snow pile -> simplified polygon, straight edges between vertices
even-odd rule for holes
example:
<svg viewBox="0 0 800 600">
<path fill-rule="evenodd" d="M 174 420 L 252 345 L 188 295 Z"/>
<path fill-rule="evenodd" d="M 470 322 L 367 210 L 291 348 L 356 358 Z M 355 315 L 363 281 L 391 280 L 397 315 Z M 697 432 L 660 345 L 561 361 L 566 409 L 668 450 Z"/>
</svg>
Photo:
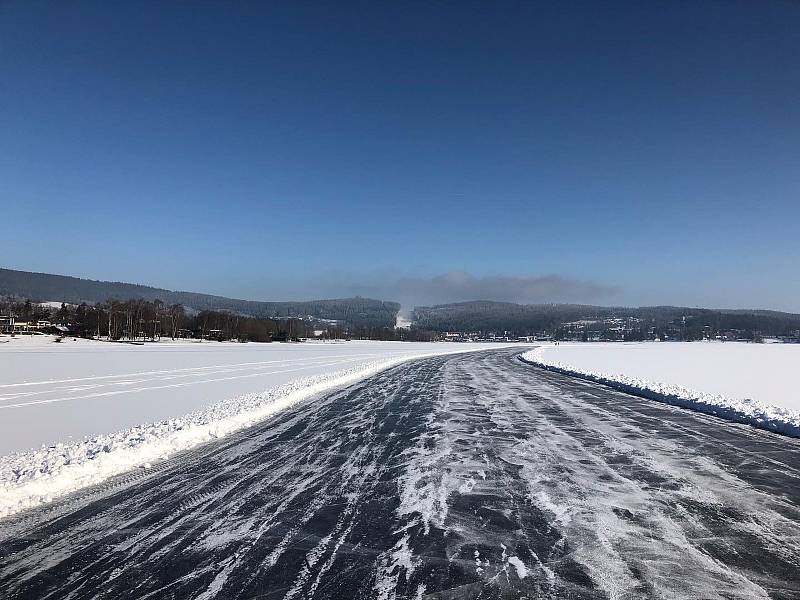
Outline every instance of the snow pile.
<svg viewBox="0 0 800 600">
<path fill-rule="evenodd" d="M 800 414 L 794 399 L 798 394 L 790 380 L 792 373 L 788 371 L 785 376 L 785 407 L 752 398 L 738 398 L 725 394 L 694 389 L 674 382 L 687 376 L 675 364 L 678 353 L 689 344 L 640 344 L 636 347 L 659 349 L 657 361 L 653 356 L 624 354 L 626 346 L 621 344 L 612 346 L 590 344 L 581 346 L 580 357 L 573 351 L 579 346 L 564 346 L 565 354 L 571 354 L 581 366 L 558 360 L 562 346 L 546 346 L 536 348 L 521 355 L 522 360 L 546 369 L 610 386 L 621 391 L 660 401 L 796 437 L 800 437 Z M 718 386 L 713 379 L 733 375 L 730 367 L 724 372 L 709 368 L 706 377 L 709 383 L 703 385 L 708 391 Z M 694 343 L 695 349 L 707 354 L 723 351 L 721 345 Z M 749 365 L 741 365 L 740 370 L 749 367 L 748 374 L 752 378 L 753 360 L 752 353 L 759 350 L 759 345 L 749 345 Z M 658 379 L 673 379 L 671 383 L 650 379 L 637 374 L 645 371 L 649 373 L 660 372 Z M 624 368 L 627 373 L 616 373 L 607 368 L 610 364 Z M 594 367 L 592 363 L 606 365 L 605 369 Z M 695 367 L 703 368 L 702 357 Z M 646 365 L 636 363 L 643 358 Z M 671 365 L 669 353 L 673 355 Z"/>
<path fill-rule="evenodd" d="M 352 383 L 398 364 L 412 359 L 452 352 L 439 349 L 435 353 L 409 354 L 363 363 L 344 369 L 294 380 L 261 393 L 253 393 L 222 401 L 184 416 L 129 428 L 119 432 L 99 435 L 76 442 L 60 443 L 34 450 L 0 457 L 0 518 L 38 505 L 136 468 L 149 468 L 152 463 L 254 424 L 288 407 L 321 392 Z M 474 349 L 459 349 L 454 352 L 469 351 Z"/>
</svg>

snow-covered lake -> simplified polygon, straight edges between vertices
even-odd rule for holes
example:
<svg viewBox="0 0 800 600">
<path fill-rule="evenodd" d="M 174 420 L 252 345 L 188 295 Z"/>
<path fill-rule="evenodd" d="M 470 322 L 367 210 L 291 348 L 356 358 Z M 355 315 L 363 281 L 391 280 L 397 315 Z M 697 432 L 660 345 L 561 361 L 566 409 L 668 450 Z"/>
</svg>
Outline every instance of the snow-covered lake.
<svg viewBox="0 0 800 600">
<path fill-rule="evenodd" d="M 604 343 L 564 344 L 542 347 L 534 351 L 537 360 L 569 366 L 582 371 L 596 373 L 614 380 L 618 374 L 647 381 L 677 385 L 708 394 L 720 395 L 737 400 L 749 399 L 794 410 L 800 410 L 800 387 L 797 370 L 800 366 L 800 345 L 703 342 L 677 343 Z"/>
<path fill-rule="evenodd" d="M 136 425 L 180 416 L 206 407 L 215 402 L 245 394 L 260 392 L 302 378 L 344 370 L 361 364 L 413 355 L 449 352 L 487 346 L 483 345 L 382 342 L 360 342 L 281 344 L 248 344 L 184 341 L 168 341 L 138 346 L 134 345 L 70 339 L 58 344 L 50 337 L 5 337 L 0 345 L 0 455 L 53 443 L 122 430 Z"/>
</svg>

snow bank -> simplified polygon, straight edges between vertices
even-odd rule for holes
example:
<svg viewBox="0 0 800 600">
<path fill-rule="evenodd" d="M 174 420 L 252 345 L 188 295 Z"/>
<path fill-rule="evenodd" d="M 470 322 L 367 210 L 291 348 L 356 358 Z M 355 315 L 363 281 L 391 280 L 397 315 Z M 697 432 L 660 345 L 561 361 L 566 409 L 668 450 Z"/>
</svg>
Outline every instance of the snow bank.
<svg viewBox="0 0 800 600">
<path fill-rule="evenodd" d="M 787 346 L 781 350 L 781 360 L 776 361 L 772 348 L 754 344 L 682 343 L 643 343 L 639 344 L 583 344 L 538 347 L 523 354 L 520 359 L 540 367 L 610 386 L 615 389 L 795 437 L 800 437 L 800 406 L 793 367 L 800 358 L 800 347 Z M 754 397 L 764 388 L 769 389 L 773 398 L 779 398 L 781 405 Z M 720 389 L 741 391 L 738 395 L 719 393 Z M 781 369 L 778 377 L 775 372 L 776 366 Z M 684 385 L 691 380 L 692 388 Z"/>
<path fill-rule="evenodd" d="M 38 505 L 136 468 L 149 468 L 152 463 L 254 424 L 294 404 L 321 392 L 352 383 L 402 362 L 427 356 L 485 349 L 498 346 L 481 345 L 417 344 L 406 346 L 379 344 L 340 344 L 325 350 L 336 355 L 321 363 L 316 357 L 319 350 L 310 345 L 298 350 L 296 345 L 283 347 L 306 356 L 300 367 L 295 364 L 267 371 L 273 379 L 311 364 L 314 370 L 323 370 L 309 377 L 293 379 L 262 392 L 246 394 L 219 402 L 181 416 L 130 427 L 113 433 L 104 433 L 79 440 L 58 443 L 0 457 L 0 518 Z M 0 403 L 0 414 L 27 407 L 24 402 L 16 402 L 17 396 L 28 392 L 13 391 L 30 386 L 64 384 L 64 379 L 0 384 L 0 400 L 3 388 L 9 388 L 16 404 Z M 126 389 L 130 386 L 130 374 L 87 377 L 89 383 L 68 379 L 67 384 L 85 392 L 85 387 L 102 386 L 122 376 Z M 174 378 L 176 369 L 133 374 L 138 381 L 152 381 L 167 373 Z M 172 387 L 159 391 L 159 399 L 167 404 Z M 92 416 L 78 402 L 78 411 L 82 418 L 91 420 Z M 64 355 L 60 346 L 45 362 Z M 365 356 L 378 356 L 377 360 L 364 361 L 364 347 L 372 351 Z M 41 400 L 47 406 L 61 402 L 61 398 Z M 361 361 L 341 369 L 342 362 L 350 363 L 359 356 Z M 195 368 L 186 367 L 177 371 L 187 371 L 194 377 Z M 141 352 L 157 350 L 154 345 L 148 349 L 135 347 Z M 274 352 L 282 346 L 273 345 L 266 349 Z M 136 393 L 126 403 L 135 405 Z M 240 362 L 227 367 L 240 368 Z M 153 388 L 146 388 L 142 393 L 151 392 Z M 117 371 L 123 367 L 118 361 Z M 97 421 L 103 423 L 101 414 Z"/>
</svg>

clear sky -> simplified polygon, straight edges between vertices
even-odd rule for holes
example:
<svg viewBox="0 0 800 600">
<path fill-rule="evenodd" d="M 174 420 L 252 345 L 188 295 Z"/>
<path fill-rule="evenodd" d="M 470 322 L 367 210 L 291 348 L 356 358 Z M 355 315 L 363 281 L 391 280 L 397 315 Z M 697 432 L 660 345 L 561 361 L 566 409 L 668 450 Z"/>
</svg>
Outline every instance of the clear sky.
<svg viewBox="0 0 800 600">
<path fill-rule="evenodd" d="M 760 307 L 800 311 L 800 3 L 794 1 L 518 2 L 46 2 L 5 0 L 0 12 L 0 266 L 260 299 L 281 299 L 370 294 L 411 303 L 481 297 L 513 300 Z"/>
</svg>

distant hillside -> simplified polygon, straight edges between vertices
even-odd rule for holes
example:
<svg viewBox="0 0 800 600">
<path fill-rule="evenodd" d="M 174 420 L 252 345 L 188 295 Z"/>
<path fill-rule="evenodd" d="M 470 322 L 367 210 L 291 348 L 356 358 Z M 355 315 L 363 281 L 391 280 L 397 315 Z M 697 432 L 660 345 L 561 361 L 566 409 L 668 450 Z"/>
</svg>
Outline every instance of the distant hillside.
<svg viewBox="0 0 800 600">
<path fill-rule="evenodd" d="M 38 301 L 57 301 L 76 304 L 83 302 L 92 304 L 110 299 L 125 300 L 131 299 L 160 300 L 167 304 L 180 304 L 196 310 L 227 310 L 255 317 L 300 317 L 309 315 L 319 319 L 337 320 L 353 326 L 384 327 L 393 327 L 400 307 L 398 303 L 357 297 L 353 298 L 289 302 L 267 302 L 243 300 L 192 292 L 174 291 L 129 283 L 96 281 L 67 276 L 0 269 L 0 296 L 12 296 Z"/>
<path fill-rule="evenodd" d="M 436 331 L 472 331 L 495 332 L 511 331 L 518 335 L 525 335 L 540 332 L 552 332 L 578 322 L 601 322 L 614 319 L 639 320 L 642 327 L 661 328 L 669 326 L 698 331 L 708 327 L 716 331 L 729 330 L 757 331 L 764 335 L 781 335 L 800 328 L 800 315 L 775 311 L 742 309 L 730 309 L 720 310 L 684 307 L 662 306 L 632 308 L 628 307 L 606 307 L 570 304 L 540 304 L 524 305 L 504 302 L 482 301 L 473 301 L 424 307 L 415 307 L 413 314 L 415 326 Z"/>
</svg>

